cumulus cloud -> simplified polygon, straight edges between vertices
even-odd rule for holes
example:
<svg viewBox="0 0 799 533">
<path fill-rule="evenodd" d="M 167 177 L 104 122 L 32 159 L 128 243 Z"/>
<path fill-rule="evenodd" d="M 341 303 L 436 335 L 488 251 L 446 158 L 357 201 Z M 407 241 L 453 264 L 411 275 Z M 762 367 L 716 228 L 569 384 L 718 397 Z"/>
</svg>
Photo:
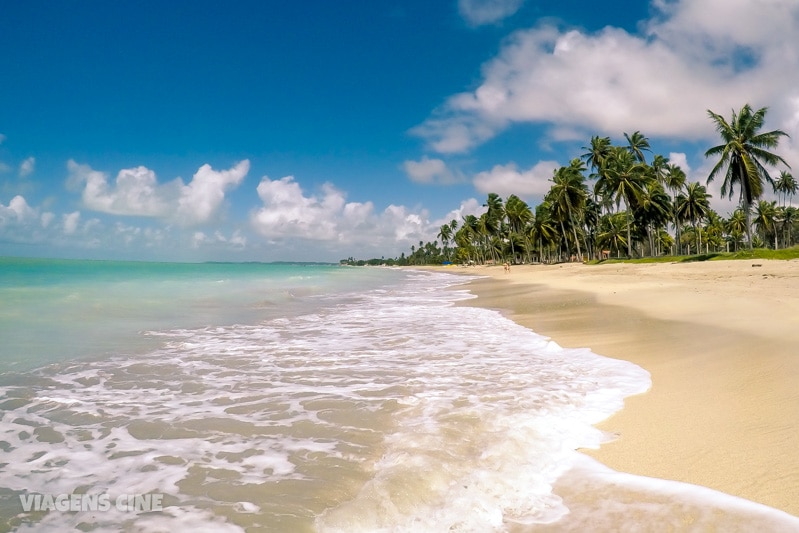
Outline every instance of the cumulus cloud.
<svg viewBox="0 0 799 533">
<path fill-rule="evenodd" d="M 668 158 L 670 164 L 676 165 L 681 168 L 686 175 L 690 174 L 692 169 L 688 162 L 686 154 L 682 153 L 670 152 Z"/>
<path fill-rule="evenodd" d="M 55 218 L 55 214 L 51 212 L 45 212 L 41 215 L 40 219 L 41 225 L 44 228 L 48 228 L 52 222 Z"/>
<path fill-rule="evenodd" d="M 26 199 L 21 195 L 15 195 L 6 206 L 0 201 L 0 240 L 18 243 L 32 243 L 41 241 L 45 236 L 45 231 L 54 217 L 53 213 L 47 212 L 40 214 L 40 209 L 29 205 Z"/>
<path fill-rule="evenodd" d="M 0 225 L 9 225 L 15 223 L 24 223 L 32 220 L 38 218 L 37 211 L 30 206 L 22 195 L 17 195 L 10 200 L 6 207 L 0 202 Z"/>
<path fill-rule="evenodd" d="M 437 234 L 442 224 L 450 224 L 452 220 L 455 220 L 459 227 L 466 216 L 470 215 L 479 216 L 486 212 L 487 208 L 482 202 L 474 198 L 470 198 L 461 202 L 459 207 L 449 212 L 441 218 L 432 222 L 431 225 Z"/>
<path fill-rule="evenodd" d="M 560 165 L 554 161 L 542 161 L 527 170 L 520 170 L 514 162 L 504 165 L 495 165 L 491 170 L 478 173 L 473 180 L 474 187 L 482 193 L 487 194 L 493 192 L 505 197 L 511 194 L 515 194 L 523 198 L 545 195 L 552 185 L 550 181 L 554 172 Z"/>
<path fill-rule="evenodd" d="M 247 238 L 243 236 L 239 230 L 234 231 L 232 235 L 228 237 L 218 230 L 210 234 L 200 231 L 195 231 L 192 237 L 191 247 L 195 249 L 210 245 L 226 245 L 230 248 L 238 249 L 240 250 L 245 248 L 247 244 Z"/>
<path fill-rule="evenodd" d="M 403 168 L 410 179 L 414 182 L 422 184 L 453 184 L 463 180 L 462 175 L 449 169 L 444 161 L 440 159 L 431 159 L 425 156 L 421 160 L 417 161 L 408 160 L 403 163 Z"/>
<path fill-rule="evenodd" d="M 62 225 L 64 233 L 68 235 L 74 234 L 77 230 L 80 218 L 80 211 L 75 211 L 68 214 L 63 215 Z"/>
<path fill-rule="evenodd" d="M 459 12 L 464 19 L 470 24 L 474 26 L 495 23 L 516 13 L 525 0 L 459 0 L 458 5 Z"/>
<path fill-rule="evenodd" d="M 183 226 L 191 226 L 204 223 L 213 218 L 224 201 L 226 190 L 238 186 L 249 171 L 249 160 L 244 160 L 228 170 L 216 171 L 206 164 L 197 171 L 187 185 L 179 178 L 160 185 L 154 172 L 143 166 L 120 170 L 112 185 L 107 174 L 70 160 L 68 164 L 68 186 L 82 191 L 83 204 L 90 210 L 117 215 L 166 218 Z"/>
<path fill-rule="evenodd" d="M 779 124 L 789 116 L 799 93 L 799 4 L 792 0 L 771 0 L 753 3 L 749 0 L 659 0 L 653 4 L 657 12 L 638 35 L 610 26 L 592 34 L 544 25 L 514 33 L 505 41 L 499 55 L 483 66 L 482 81 L 475 90 L 454 95 L 426 121 L 412 131 L 427 140 L 431 148 L 441 153 L 465 152 L 490 139 L 514 123 L 523 122 L 550 124 L 553 137 L 566 133 L 617 135 L 621 132 L 639 130 L 651 137 L 669 137 L 684 140 L 712 139 L 716 136 L 705 110 L 724 112 L 750 102 L 754 107 L 772 106 L 775 116 L 769 118 Z"/>
<path fill-rule="evenodd" d="M 390 205 L 381 212 L 376 211 L 372 202 L 347 202 L 345 193 L 329 183 L 323 184 L 318 194 L 306 194 L 292 176 L 274 180 L 264 176 L 256 190 L 264 206 L 251 213 L 251 223 L 257 232 L 273 242 L 297 241 L 302 242 L 313 242 L 330 250 L 340 250 L 345 253 L 349 246 L 380 253 L 392 253 L 420 240 L 429 240 L 433 238 L 428 213 L 423 210 L 413 210 L 404 206 Z"/>
<path fill-rule="evenodd" d="M 35 157 L 29 157 L 23 161 L 20 165 L 19 170 L 19 177 L 26 177 L 30 175 L 34 172 L 35 168 Z"/>
<path fill-rule="evenodd" d="M 82 196 L 84 205 L 91 210 L 118 215 L 131 215 L 156 217 L 169 215 L 170 204 L 177 195 L 179 186 L 176 182 L 159 186 L 154 172 L 142 166 L 130 169 L 124 169 L 119 172 L 113 185 L 109 184 L 108 177 L 105 173 L 91 169 L 88 165 L 81 165 L 72 160 L 68 161 L 69 182 L 73 184 L 84 185 Z"/>
<path fill-rule="evenodd" d="M 306 196 L 292 175 L 277 180 L 271 180 L 267 177 L 263 178 L 257 188 L 257 192 L 264 205 L 253 215 L 253 222 L 257 230 L 264 235 L 271 237 L 299 237 L 316 240 L 329 240 L 338 238 L 337 221 L 344 217 L 345 195 L 330 184 L 324 184 L 321 196 Z M 369 205 L 367 210 L 371 212 L 371 205 Z"/>
<path fill-rule="evenodd" d="M 244 160 L 228 170 L 216 171 L 208 164 L 203 165 L 194 175 L 190 183 L 180 187 L 176 217 L 177 221 L 183 225 L 193 225 L 207 221 L 215 214 L 224 199 L 226 190 L 234 188 L 240 184 L 249 171 L 250 165 L 249 160 Z"/>
</svg>

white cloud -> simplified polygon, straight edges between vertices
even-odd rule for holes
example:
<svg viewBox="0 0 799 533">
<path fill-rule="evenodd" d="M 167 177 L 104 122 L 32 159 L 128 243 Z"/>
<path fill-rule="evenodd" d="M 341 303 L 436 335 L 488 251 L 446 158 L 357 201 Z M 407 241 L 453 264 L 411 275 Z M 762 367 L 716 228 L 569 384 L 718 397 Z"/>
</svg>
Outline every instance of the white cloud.
<svg viewBox="0 0 799 533">
<path fill-rule="evenodd" d="M 88 209 L 116 215 L 130 215 L 154 217 L 167 216 L 170 212 L 170 205 L 177 192 L 176 182 L 159 186 L 154 172 L 142 166 L 130 169 L 123 169 L 117 175 L 114 186 L 109 185 L 107 174 L 93 170 L 87 165 L 80 165 L 70 159 L 68 166 L 70 183 L 85 183 L 82 196 L 84 204 Z"/>
<path fill-rule="evenodd" d="M 440 159 L 431 159 L 425 156 L 419 161 L 408 160 L 403 163 L 403 169 L 411 180 L 417 183 L 424 184 L 450 184 L 462 181 L 463 177 L 459 174 L 449 169 L 444 161 Z"/>
<path fill-rule="evenodd" d="M 263 206 L 251 214 L 251 224 L 259 234 L 267 238 L 271 243 L 285 245 L 290 242 L 298 249 L 307 248 L 310 241 L 316 249 L 347 256 L 357 250 L 366 254 L 392 254 L 407 250 L 410 244 L 416 244 L 420 240 L 432 240 L 434 236 L 427 211 L 419 209 L 410 209 L 404 206 L 390 205 L 381 212 L 376 212 L 372 202 L 347 202 L 345 193 L 329 183 L 322 186 L 318 194 L 306 194 L 291 175 L 276 181 L 263 176 L 257 190 Z"/>
<path fill-rule="evenodd" d="M 262 234 L 269 237 L 298 237 L 315 240 L 329 240 L 338 238 L 337 220 L 343 219 L 344 194 L 329 184 L 323 185 L 321 197 L 310 196 L 306 197 L 298 184 L 294 180 L 293 175 L 274 181 L 265 176 L 257 187 L 258 195 L 265 205 L 253 215 L 253 222 L 257 230 Z"/>
<path fill-rule="evenodd" d="M 23 161 L 20 165 L 19 170 L 19 177 L 26 177 L 30 175 L 34 172 L 35 168 L 35 157 L 29 157 Z"/>
<path fill-rule="evenodd" d="M 207 164 L 202 166 L 194 175 L 190 184 L 181 186 L 175 218 L 182 225 L 188 226 L 204 222 L 212 218 L 224 200 L 226 190 L 234 188 L 240 184 L 249 171 L 250 165 L 249 159 L 240 162 L 230 169 L 222 171 L 215 171 Z"/>
<path fill-rule="evenodd" d="M 507 39 L 497 57 L 484 65 L 481 83 L 475 90 L 454 95 L 413 133 L 424 137 L 432 148 L 441 153 L 466 152 L 519 121 L 552 125 L 552 137 L 579 132 L 617 136 L 622 132 L 639 130 L 650 137 L 668 137 L 683 140 L 715 139 L 715 132 L 705 110 L 709 109 L 726 114 L 748 102 L 755 107 L 771 106 L 770 122 L 782 124 L 795 108 L 792 103 L 799 95 L 799 4 L 793 0 L 694 0 L 658 1 L 653 5 L 662 11 L 645 25 L 641 36 L 611 27 L 592 33 L 542 26 L 517 32 Z"/>
<path fill-rule="evenodd" d="M 206 164 L 195 173 L 190 183 L 186 184 L 179 178 L 164 184 L 159 184 L 153 171 L 142 166 L 119 171 L 114 184 L 110 184 L 107 174 L 92 169 L 87 165 L 82 165 L 70 160 L 68 164 L 69 175 L 68 186 L 82 190 L 83 203 L 90 210 L 117 215 L 155 217 L 171 220 L 183 226 L 191 226 L 207 222 L 215 216 L 224 200 L 225 191 L 240 184 L 249 170 L 249 160 L 244 160 L 228 170 L 216 171 Z"/>
<path fill-rule="evenodd" d="M 494 166 L 491 170 L 481 172 L 474 177 L 473 182 L 476 189 L 482 193 L 487 194 L 492 192 L 504 197 L 515 194 L 523 198 L 545 195 L 551 186 L 551 179 L 554 172 L 560 165 L 554 161 L 541 161 L 529 169 L 523 171 L 518 169 L 515 163 Z"/>
<path fill-rule="evenodd" d="M 64 233 L 68 235 L 72 235 L 76 232 L 80 218 L 80 211 L 75 211 L 68 214 L 63 215 L 62 219 L 62 224 Z"/>
<path fill-rule="evenodd" d="M 688 162 L 687 157 L 685 153 L 670 152 L 668 158 L 670 164 L 676 165 L 681 168 L 686 175 L 691 174 L 691 168 Z"/>
<path fill-rule="evenodd" d="M 432 222 L 432 227 L 436 230 L 436 234 L 442 224 L 448 224 L 454 219 L 458 224 L 458 228 L 462 224 L 462 220 L 469 215 L 479 216 L 486 212 L 487 208 L 483 203 L 474 198 L 470 198 L 461 202 L 459 207 L 449 212 L 440 219 Z"/>
<path fill-rule="evenodd" d="M 241 250 L 247 247 L 247 238 L 243 236 L 239 230 L 234 231 L 230 237 L 226 237 L 222 232 L 217 230 L 213 234 L 209 235 L 201 231 L 196 231 L 192 236 L 191 247 L 197 249 L 204 246 L 225 245 L 229 248 Z"/>
<path fill-rule="evenodd" d="M 17 195 L 10 200 L 8 206 L 4 206 L 0 202 L 0 224 L 4 225 L 14 223 L 24 223 L 29 221 L 38 217 L 36 210 L 29 206 L 27 202 L 23 196 Z"/>
<path fill-rule="evenodd" d="M 48 228 L 52 222 L 55 218 L 55 214 L 51 212 L 46 212 L 41 215 L 40 220 L 42 228 Z"/>
<path fill-rule="evenodd" d="M 6 206 L 0 202 L 0 240 L 18 243 L 23 242 L 30 243 L 42 240 L 42 230 L 47 228 L 48 220 L 47 213 L 40 215 L 38 209 L 29 205 L 24 197 L 20 195 L 15 195 Z"/>
<path fill-rule="evenodd" d="M 512 15 L 517 12 L 524 2 L 524 0 L 459 0 L 458 5 L 459 12 L 464 19 L 472 25 L 476 26 L 493 23 L 497 22 Z"/>
</svg>

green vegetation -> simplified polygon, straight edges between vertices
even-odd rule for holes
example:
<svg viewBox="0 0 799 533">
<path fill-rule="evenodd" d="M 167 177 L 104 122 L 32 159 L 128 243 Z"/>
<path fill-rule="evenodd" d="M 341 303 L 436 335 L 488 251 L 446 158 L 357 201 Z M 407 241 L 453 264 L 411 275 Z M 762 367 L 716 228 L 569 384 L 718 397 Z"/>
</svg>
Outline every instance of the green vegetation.
<svg viewBox="0 0 799 533">
<path fill-rule="evenodd" d="M 708 110 L 722 142 L 706 151 L 705 156 L 719 158 L 707 179 L 707 184 L 722 176 L 721 195 L 732 197 L 737 190 L 740 205 L 726 220 L 710 207 L 708 188 L 699 182 L 688 183 L 685 172 L 662 155 L 655 155 L 647 162 L 647 152 L 651 152 L 650 142 L 640 131 L 625 135 L 626 145 L 614 145 L 609 137 L 593 136 L 584 153 L 553 173 L 550 190 L 534 209 L 514 194 L 504 200 L 495 193 L 488 194 L 483 215 L 469 215 L 441 226 L 436 242 L 420 243 L 398 258 L 347 263 L 410 265 L 453 263 L 463 264 L 542 263 L 573 261 L 598 262 L 623 259 L 638 262 L 669 262 L 759 258 L 791 259 L 799 257 L 799 210 L 790 204 L 799 187 L 790 172 L 782 170 L 775 181 L 768 169 L 788 163 L 771 151 L 786 134 L 779 130 L 761 133 L 767 109 L 754 110 L 747 104 L 729 120 Z M 760 199 L 769 184 L 781 202 Z"/>
</svg>

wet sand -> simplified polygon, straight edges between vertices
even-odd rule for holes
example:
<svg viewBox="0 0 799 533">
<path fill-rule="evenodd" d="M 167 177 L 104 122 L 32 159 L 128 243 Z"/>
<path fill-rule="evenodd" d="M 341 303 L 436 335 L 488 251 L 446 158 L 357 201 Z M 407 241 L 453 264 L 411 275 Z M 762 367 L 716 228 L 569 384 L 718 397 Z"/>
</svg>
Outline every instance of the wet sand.
<svg viewBox="0 0 799 533">
<path fill-rule="evenodd" d="M 624 409 L 598 426 L 616 439 L 587 453 L 613 469 L 634 474 L 701 485 L 788 512 L 799 517 L 799 261 L 754 260 L 676 264 L 534 265 L 513 267 L 509 275 L 501 267 L 447 268 L 448 272 L 490 276 L 471 283 L 470 290 L 479 297 L 467 304 L 503 310 L 509 317 L 567 348 L 588 347 L 602 355 L 631 361 L 652 373 L 652 390 L 626 400 Z"/>
</svg>

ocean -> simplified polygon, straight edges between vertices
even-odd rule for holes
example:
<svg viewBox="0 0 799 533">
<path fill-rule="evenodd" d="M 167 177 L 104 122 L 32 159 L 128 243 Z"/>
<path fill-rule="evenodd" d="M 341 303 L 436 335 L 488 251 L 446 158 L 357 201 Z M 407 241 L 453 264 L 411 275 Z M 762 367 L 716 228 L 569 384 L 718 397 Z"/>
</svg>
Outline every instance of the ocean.
<svg viewBox="0 0 799 533">
<path fill-rule="evenodd" d="M 625 396 L 644 392 L 652 385 L 645 369 L 582 349 L 566 349 L 492 310 L 456 304 L 472 298 L 466 285 L 470 277 L 437 272 L 315 264 L 204 263 L 199 264 L 74 261 L 3 258 L 0 269 L 0 531 L 256 531 L 301 532 L 698 531 L 799 531 L 799 519 L 769 508 L 700 487 L 612 472 L 576 450 L 597 447 L 610 438 L 592 425 L 622 408 Z"/>
</svg>

